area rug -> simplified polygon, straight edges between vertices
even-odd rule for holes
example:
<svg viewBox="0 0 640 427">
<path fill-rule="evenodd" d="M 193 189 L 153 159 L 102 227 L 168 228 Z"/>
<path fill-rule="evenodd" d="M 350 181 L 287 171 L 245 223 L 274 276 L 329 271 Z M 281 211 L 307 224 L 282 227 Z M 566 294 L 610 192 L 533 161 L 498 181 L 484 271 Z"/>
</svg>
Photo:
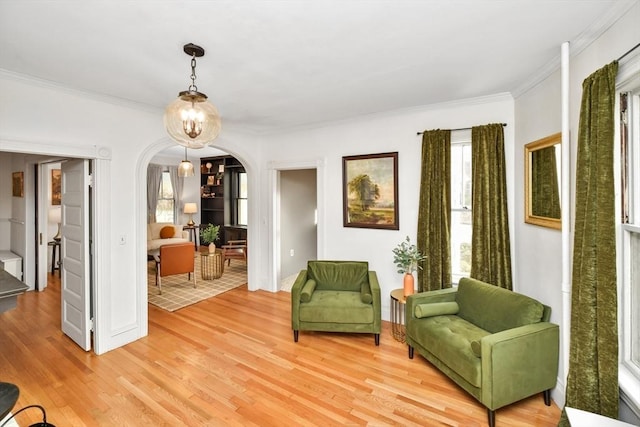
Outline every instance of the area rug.
<svg viewBox="0 0 640 427">
<path fill-rule="evenodd" d="M 243 285 L 247 283 L 246 263 L 238 260 L 232 260 L 231 265 L 225 265 L 224 272 L 220 278 L 212 280 L 203 280 L 200 268 L 200 256 L 196 256 L 197 287 L 193 288 L 193 280 L 188 281 L 187 274 L 167 276 L 162 279 L 162 296 L 155 284 L 155 262 L 148 262 L 148 302 L 165 310 L 172 312 L 220 294 Z"/>
</svg>

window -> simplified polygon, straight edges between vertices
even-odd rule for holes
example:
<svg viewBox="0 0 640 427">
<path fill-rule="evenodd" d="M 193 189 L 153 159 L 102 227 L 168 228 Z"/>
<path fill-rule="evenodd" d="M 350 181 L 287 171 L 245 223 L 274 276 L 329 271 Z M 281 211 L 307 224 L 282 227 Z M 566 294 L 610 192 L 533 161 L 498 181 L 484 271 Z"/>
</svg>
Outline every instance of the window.
<svg viewBox="0 0 640 427">
<path fill-rule="evenodd" d="M 472 221 L 472 173 L 470 132 L 469 137 L 459 142 L 452 140 L 451 147 L 451 234 L 450 238 L 452 275 L 452 280 L 455 284 L 463 277 L 469 277 L 471 265 Z"/>
<path fill-rule="evenodd" d="M 618 238 L 617 251 L 621 268 L 618 272 L 619 291 L 619 330 L 621 344 L 619 378 L 621 389 L 621 397 L 631 408 L 640 411 L 640 350 L 640 73 L 636 73 L 636 77 L 627 83 L 620 85 L 619 107 L 620 113 L 618 147 L 616 151 L 620 156 L 619 166 L 620 176 L 620 196 L 617 205 L 619 214 L 617 220 L 620 224 Z"/>
<path fill-rule="evenodd" d="M 171 182 L 170 176 L 168 171 L 164 171 L 162 174 L 157 205 L 156 208 L 156 222 L 165 222 L 174 223 L 174 205 L 175 205 L 173 188 Z"/>
<path fill-rule="evenodd" d="M 238 174 L 238 196 L 236 200 L 237 212 L 237 225 L 247 225 L 247 216 L 248 218 L 247 206 L 248 202 L 247 197 L 247 176 L 246 172 L 242 172 Z"/>
<path fill-rule="evenodd" d="M 234 170 L 232 174 L 232 218 L 233 225 L 239 225 L 246 226 L 248 222 L 248 202 L 247 179 L 247 173 L 243 171 L 238 171 Z"/>
</svg>

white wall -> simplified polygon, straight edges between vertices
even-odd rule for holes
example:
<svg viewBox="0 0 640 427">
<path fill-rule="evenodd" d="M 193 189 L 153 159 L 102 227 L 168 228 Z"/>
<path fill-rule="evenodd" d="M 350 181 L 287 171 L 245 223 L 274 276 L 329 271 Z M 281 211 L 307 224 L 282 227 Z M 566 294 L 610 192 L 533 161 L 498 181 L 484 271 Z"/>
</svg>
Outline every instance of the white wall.
<svg viewBox="0 0 640 427">
<path fill-rule="evenodd" d="M 325 166 L 323 176 L 318 176 L 319 188 L 324 188 L 324 194 L 319 194 L 318 210 L 324 214 L 320 219 L 323 228 L 318 230 L 319 248 L 325 248 L 318 255 L 318 259 L 368 260 L 371 269 L 376 271 L 382 288 L 383 319 L 389 320 L 389 292 L 402 286 L 402 277 L 397 273 L 393 262 L 392 249 L 408 235 L 415 242 L 416 235 L 420 177 L 421 137 L 415 134 L 419 131 L 438 128 L 448 129 L 495 123 L 507 123 L 505 130 L 505 141 L 509 199 L 513 200 L 514 150 L 513 101 L 510 95 L 499 95 L 492 97 L 367 116 L 315 128 L 303 129 L 266 137 L 269 150 L 265 152 L 264 161 L 282 165 L 321 160 Z M 399 231 L 343 227 L 342 184 L 342 156 L 388 152 L 398 151 L 399 183 Z M 517 272 L 517 254 L 513 253 L 513 269 Z M 510 217 L 514 218 L 513 203 L 509 203 Z M 511 221 L 512 248 L 514 246 L 513 220 Z"/>
<path fill-rule="evenodd" d="M 516 143 L 515 160 L 517 174 L 515 183 L 517 190 L 515 194 L 516 214 L 516 248 L 519 259 L 519 271 L 517 277 L 519 291 L 539 299 L 552 307 L 552 321 L 561 325 L 562 330 L 564 318 L 562 304 L 562 252 L 560 232 L 523 223 L 524 213 L 524 148 L 525 144 L 561 130 L 561 103 L 560 70 L 515 100 Z M 570 99 L 571 189 L 575 188 L 575 161 L 577 153 L 577 144 L 579 117 L 583 80 L 598 69 L 618 58 L 640 40 L 640 3 L 636 3 L 627 14 L 594 42 L 579 53 L 573 53 L 570 60 Z M 553 394 L 554 399 L 560 406 L 564 405 L 565 378 L 564 353 L 560 361 L 560 375 L 559 382 Z M 562 343 L 568 343 L 569 336 L 561 336 Z M 571 206 L 575 202 L 572 189 Z M 573 224 L 573 208 L 571 214 Z"/>
</svg>

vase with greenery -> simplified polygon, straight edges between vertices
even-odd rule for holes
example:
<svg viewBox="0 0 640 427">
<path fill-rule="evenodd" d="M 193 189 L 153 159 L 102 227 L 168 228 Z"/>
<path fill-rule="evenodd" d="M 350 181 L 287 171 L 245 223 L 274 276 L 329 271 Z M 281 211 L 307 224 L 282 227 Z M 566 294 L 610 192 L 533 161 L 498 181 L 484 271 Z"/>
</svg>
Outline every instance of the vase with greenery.
<svg viewBox="0 0 640 427">
<path fill-rule="evenodd" d="M 404 295 L 407 296 L 414 293 L 414 280 L 413 273 L 419 269 L 422 269 L 421 262 L 427 257 L 420 253 L 416 245 L 412 244 L 408 235 L 405 240 L 406 241 L 401 242 L 397 247 L 393 249 L 394 258 L 394 262 L 398 269 L 398 273 L 404 274 Z"/>
<path fill-rule="evenodd" d="M 211 224 L 208 225 L 208 226 L 200 231 L 200 239 L 201 245 L 208 245 L 209 251 L 211 252 L 215 251 L 215 243 L 219 238 L 219 234 L 220 226 Z"/>
</svg>

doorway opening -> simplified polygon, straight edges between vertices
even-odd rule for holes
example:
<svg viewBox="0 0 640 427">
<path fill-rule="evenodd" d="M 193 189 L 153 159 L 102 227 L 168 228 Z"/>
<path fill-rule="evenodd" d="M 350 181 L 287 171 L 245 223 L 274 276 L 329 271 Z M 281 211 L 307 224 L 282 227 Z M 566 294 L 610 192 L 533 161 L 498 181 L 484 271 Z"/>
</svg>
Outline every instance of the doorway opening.
<svg viewBox="0 0 640 427">
<path fill-rule="evenodd" d="M 91 321 L 93 310 L 93 289 L 95 282 L 92 272 L 93 262 L 89 254 L 92 232 L 91 209 L 93 205 L 93 196 L 88 187 L 90 168 L 94 160 L 69 158 L 56 153 L 35 154 L 27 151 L 23 152 L 1 151 L 0 158 L 14 170 L 20 170 L 24 177 L 23 197 L 13 197 L 8 201 L 12 215 L 11 228 L 7 234 L 11 251 L 20 255 L 23 265 L 23 275 L 20 279 L 33 291 L 45 291 L 48 281 L 47 272 L 57 273 L 61 284 L 61 323 L 63 332 L 70 337 L 85 351 L 92 349 Z M 82 174 L 64 177 L 73 163 L 82 165 Z M 71 241 L 65 238 L 63 231 L 66 226 L 68 237 L 78 237 Z M 68 328 L 70 321 L 73 326 Z"/>
</svg>

